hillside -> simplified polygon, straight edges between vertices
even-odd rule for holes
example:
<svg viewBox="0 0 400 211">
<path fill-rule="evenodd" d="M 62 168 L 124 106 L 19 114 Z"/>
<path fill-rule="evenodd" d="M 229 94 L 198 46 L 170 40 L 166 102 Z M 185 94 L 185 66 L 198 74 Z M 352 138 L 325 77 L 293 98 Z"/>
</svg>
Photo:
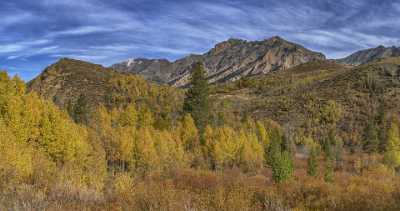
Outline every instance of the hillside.
<svg viewBox="0 0 400 211">
<path fill-rule="evenodd" d="M 400 83 L 399 79 L 400 69 L 400 58 L 388 58 L 375 62 L 355 67 L 341 64 L 331 61 L 315 61 L 302 64 L 284 71 L 278 71 L 262 76 L 250 76 L 234 82 L 213 85 L 213 109 L 211 121 L 216 124 L 223 119 L 228 124 L 239 121 L 245 116 L 252 116 L 258 119 L 267 118 L 272 119 L 287 127 L 304 128 L 312 119 L 313 113 L 328 105 L 331 100 L 342 110 L 342 117 L 338 123 L 340 129 L 346 136 L 355 131 L 360 137 L 366 122 L 383 111 L 387 113 L 396 113 L 400 111 L 396 105 L 400 102 Z M 110 108 L 115 108 L 134 103 L 150 108 L 161 117 L 169 119 L 176 119 L 180 112 L 183 99 L 182 91 L 166 86 L 162 86 L 150 83 L 138 76 L 114 71 L 101 66 L 75 60 L 64 59 L 49 67 L 37 78 L 29 83 L 29 90 L 38 92 L 42 96 L 53 101 L 62 108 L 68 109 L 75 106 L 83 96 L 90 110 L 102 104 Z"/>
<path fill-rule="evenodd" d="M 209 83 L 234 81 L 246 76 L 251 75 L 265 74 L 271 72 L 288 69 L 292 67 L 309 61 L 320 60 L 324 60 L 325 56 L 323 54 L 311 51 L 299 45 L 287 41 L 279 37 L 273 37 L 267 40 L 250 42 L 244 40 L 232 39 L 218 44 L 208 52 L 202 55 L 191 55 L 173 62 L 164 60 L 133 59 L 111 66 L 116 70 L 124 72 L 128 72 L 143 75 L 146 79 L 162 83 L 167 83 L 179 87 L 187 85 L 192 64 L 196 62 L 203 62 L 208 75 Z"/>
<path fill-rule="evenodd" d="M 383 60 L 355 67 L 343 65 L 330 61 L 312 62 L 300 65 L 284 72 L 278 72 L 261 77 L 256 77 L 238 81 L 234 83 L 214 87 L 214 96 L 218 101 L 225 102 L 220 104 L 228 105 L 226 109 L 234 110 L 234 112 L 259 118 L 267 117 L 275 120 L 287 128 L 301 128 L 306 129 L 312 124 L 317 124 L 312 122 L 314 118 L 319 118 L 317 112 L 332 102 L 342 111 L 338 126 L 343 133 L 343 137 L 349 137 L 355 132 L 358 136 L 355 141 L 352 137 L 344 141 L 351 146 L 351 142 L 359 142 L 362 135 L 363 129 L 369 120 L 377 118 L 381 114 L 399 114 L 400 110 L 397 106 L 400 102 L 400 58 L 389 58 Z"/>
<path fill-rule="evenodd" d="M 41 75 L 28 83 L 28 91 L 34 91 L 44 98 L 51 100 L 62 109 L 73 110 L 79 109 L 78 106 L 85 110 L 92 111 L 100 105 L 104 105 L 109 108 L 115 108 L 124 107 L 129 104 L 134 103 L 139 106 L 148 108 L 159 114 L 163 113 L 167 116 L 175 116 L 179 109 L 182 97 L 181 91 L 167 86 L 162 86 L 148 82 L 141 77 L 135 75 L 117 72 L 109 68 L 105 68 L 100 65 L 92 64 L 87 62 L 65 58 L 46 68 Z"/>
<path fill-rule="evenodd" d="M 380 59 L 392 57 L 399 57 L 400 55 L 400 47 L 396 47 L 394 46 L 390 47 L 378 46 L 377 48 L 373 48 L 359 51 L 354 53 L 347 57 L 340 59 L 337 60 L 339 63 L 355 65 L 359 65 L 364 64 Z"/>
</svg>

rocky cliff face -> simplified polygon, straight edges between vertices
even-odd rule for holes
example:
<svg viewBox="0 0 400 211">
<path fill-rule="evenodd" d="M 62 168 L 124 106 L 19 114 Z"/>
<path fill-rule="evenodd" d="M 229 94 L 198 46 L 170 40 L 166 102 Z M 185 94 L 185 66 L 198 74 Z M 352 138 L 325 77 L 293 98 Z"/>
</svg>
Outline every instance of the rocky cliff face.
<svg viewBox="0 0 400 211">
<path fill-rule="evenodd" d="M 192 64 L 196 62 L 203 62 L 205 66 L 209 79 L 209 83 L 215 83 L 233 81 L 245 76 L 252 75 L 264 74 L 275 71 L 285 70 L 306 62 L 320 60 L 326 60 L 323 54 L 311 51 L 299 45 L 287 41 L 279 37 L 273 37 L 263 41 L 256 41 L 252 42 L 236 39 L 232 39 L 218 44 L 208 52 L 202 55 L 191 55 L 173 62 L 169 62 L 165 60 L 152 60 L 140 59 L 130 60 L 111 66 L 116 70 L 125 72 L 129 72 L 143 75 L 146 79 L 163 83 L 167 83 L 179 87 L 187 85 L 189 80 L 190 72 Z"/>
<path fill-rule="evenodd" d="M 340 59 L 337 60 L 339 63 L 355 65 L 359 65 L 371 62 L 375 60 L 385 58 L 392 57 L 396 57 L 400 56 L 400 47 L 390 47 L 378 46 L 380 47 L 368 49 L 360 51 L 357 52 L 347 57 Z"/>
</svg>

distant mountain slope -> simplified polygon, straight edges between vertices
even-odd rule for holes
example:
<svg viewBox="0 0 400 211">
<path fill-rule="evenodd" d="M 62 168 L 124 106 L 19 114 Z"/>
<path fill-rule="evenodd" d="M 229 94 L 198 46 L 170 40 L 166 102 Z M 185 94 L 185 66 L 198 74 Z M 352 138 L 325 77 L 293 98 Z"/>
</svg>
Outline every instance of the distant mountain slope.
<svg viewBox="0 0 400 211">
<path fill-rule="evenodd" d="M 339 123 L 339 127 L 344 136 L 349 138 L 343 141 L 348 144 L 352 141 L 361 141 L 363 130 L 368 122 L 377 118 L 382 118 L 378 115 L 400 114 L 400 61 L 400 57 L 393 57 L 354 67 L 340 64 L 330 61 L 309 62 L 295 67 L 287 71 L 278 72 L 260 77 L 251 77 L 231 83 L 216 85 L 213 90 L 213 96 L 217 102 L 214 109 L 220 109 L 221 105 L 227 105 L 225 109 L 238 115 L 251 116 L 261 119 L 267 117 L 279 122 L 283 127 L 296 128 L 306 128 L 315 117 L 315 112 L 322 108 L 330 101 L 335 102 L 342 111 L 342 118 Z"/>
<path fill-rule="evenodd" d="M 396 57 L 400 56 L 400 47 L 389 47 L 379 46 L 376 48 L 374 48 L 358 51 L 347 57 L 340 59 L 336 60 L 340 63 L 346 64 L 357 65 L 364 64 L 379 59 L 391 57 Z"/>
<path fill-rule="evenodd" d="M 318 60 L 326 60 L 323 54 L 311 51 L 305 48 L 300 45 L 289 42 L 279 37 L 273 37 L 263 41 L 256 41 L 252 42 L 236 39 L 232 39 L 218 44 L 208 52 L 202 55 L 191 55 L 173 62 L 169 62 L 165 60 L 131 59 L 121 63 L 113 65 L 112 68 L 119 71 L 135 73 L 143 75 L 145 79 L 163 83 L 167 83 L 179 87 L 187 85 L 190 74 L 191 65 L 196 62 L 203 62 L 209 77 L 210 83 L 234 81 L 248 75 L 254 75 L 263 74 L 275 71 L 284 70 L 306 62 Z"/>
</svg>

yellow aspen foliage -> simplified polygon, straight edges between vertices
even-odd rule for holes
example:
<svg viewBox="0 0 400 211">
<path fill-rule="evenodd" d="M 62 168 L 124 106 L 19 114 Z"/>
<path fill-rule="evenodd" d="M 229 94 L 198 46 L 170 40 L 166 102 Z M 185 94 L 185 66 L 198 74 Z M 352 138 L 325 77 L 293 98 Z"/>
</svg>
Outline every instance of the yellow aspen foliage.
<svg viewBox="0 0 400 211">
<path fill-rule="evenodd" d="M 139 114 L 138 118 L 139 122 L 138 126 L 141 127 L 146 127 L 153 126 L 154 124 L 154 118 L 152 112 L 147 108 L 141 108 L 139 112 Z"/>
<path fill-rule="evenodd" d="M 203 137 L 204 141 L 203 145 L 199 148 L 195 148 L 195 150 L 192 155 L 193 157 L 192 159 L 191 157 L 192 163 L 195 167 L 208 168 L 215 168 L 216 164 L 215 147 L 216 140 L 215 137 L 214 130 L 211 126 L 207 125 L 205 129 Z"/>
<path fill-rule="evenodd" d="M 187 159 L 183 145 L 178 137 L 174 137 L 170 132 L 166 131 L 162 131 L 158 132 L 155 132 L 155 147 L 157 151 L 159 162 L 161 166 L 161 170 L 167 170 L 186 167 L 187 163 Z"/>
<path fill-rule="evenodd" d="M 186 150 L 191 151 L 196 147 L 199 147 L 199 134 L 194 121 L 190 114 L 186 114 L 183 119 L 182 123 L 181 132 L 181 138 Z"/>
<path fill-rule="evenodd" d="M 14 179 L 18 181 L 22 181 L 27 179 L 31 176 L 33 172 L 32 159 L 32 149 L 28 146 L 22 143 L 18 143 L 13 135 L 4 124 L 0 119 L 0 174 L 5 172 L 8 176 L 12 175 L 13 178 L 7 178 L 10 179 Z M 1 178 L 6 175 L 0 175 Z"/>
<path fill-rule="evenodd" d="M 396 120 L 392 120 L 387 136 L 387 142 L 386 151 L 384 157 L 386 163 L 389 167 L 396 168 L 400 167 L 400 139 L 399 126 Z"/>
<path fill-rule="evenodd" d="M 13 77 L 12 81 L 13 87 L 14 85 L 15 94 L 21 96 L 25 94 L 26 90 L 25 84 L 24 81 L 22 81 L 18 76 L 14 76 L 16 77 Z"/>
<path fill-rule="evenodd" d="M 232 128 L 228 127 L 224 126 L 226 127 L 218 128 L 216 131 L 215 142 L 215 152 L 214 150 L 216 163 L 217 168 L 232 167 L 238 164 L 238 162 L 240 158 L 240 151 L 242 147 L 242 143 L 240 139 Z"/>
<path fill-rule="evenodd" d="M 256 124 L 256 131 L 257 137 L 260 143 L 266 148 L 269 146 L 270 141 L 269 136 L 266 129 L 263 123 L 259 121 L 257 121 Z"/>
<path fill-rule="evenodd" d="M 156 169 L 159 164 L 159 160 L 157 152 L 155 147 L 154 140 L 152 135 L 154 131 L 150 128 L 146 127 L 141 127 L 143 128 L 139 128 L 136 134 L 134 151 L 133 158 L 132 162 L 134 167 L 134 170 L 141 173 L 145 173 L 150 171 Z"/>
<path fill-rule="evenodd" d="M 138 113 L 134 104 L 131 104 L 127 106 L 127 108 L 123 111 L 122 111 L 119 117 L 119 121 L 118 122 L 120 126 L 125 127 L 137 127 Z"/>
<path fill-rule="evenodd" d="M 242 147 L 240 159 L 240 165 L 244 171 L 254 171 L 262 167 L 264 163 L 264 150 L 262 145 L 258 140 L 256 134 L 249 132 L 245 133 L 242 129 L 239 136 L 240 141 L 239 142 L 243 145 Z"/>
<path fill-rule="evenodd" d="M 94 116 L 93 114 L 93 119 L 92 123 L 90 127 L 94 130 L 100 141 L 106 153 L 106 157 L 108 161 L 114 162 L 118 160 L 120 156 L 119 157 L 118 150 L 119 152 L 118 146 L 119 138 L 116 131 L 113 127 L 113 121 L 112 114 L 116 115 L 117 111 L 108 112 L 104 106 L 100 106 L 97 110 Z"/>
<path fill-rule="evenodd" d="M 25 87 L 22 81 L 17 78 L 11 79 L 4 73 L 0 73 L 0 144 L 1 168 L 6 168 L 10 171 L 18 178 L 41 178 L 44 172 L 50 173 L 54 167 L 63 168 L 70 165 L 75 170 L 81 170 L 89 166 L 90 156 L 95 157 L 95 152 L 89 143 L 87 129 L 77 125 L 68 117 L 67 113 L 60 110 L 52 103 L 41 99 L 35 94 L 25 94 Z"/>
<path fill-rule="evenodd" d="M 214 128 L 212 128 L 212 127 L 208 125 L 205 129 L 204 135 L 205 143 L 204 143 L 208 150 L 213 151 L 213 149 L 215 145 L 215 135 Z"/>
<path fill-rule="evenodd" d="M 130 174 L 125 173 L 121 173 L 117 175 L 116 174 L 114 181 L 114 190 L 118 197 L 124 199 L 122 200 L 127 200 L 134 195 L 135 192 L 134 191 L 135 184 L 133 178 L 128 175 Z"/>
<path fill-rule="evenodd" d="M 119 128 L 118 130 L 117 128 L 118 134 L 118 139 L 116 145 L 118 156 L 118 160 L 126 161 L 127 162 L 131 159 L 133 155 L 134 141 L 134 132 L 133 134 L 134 129 L 130 128 Z"/>
</svg>

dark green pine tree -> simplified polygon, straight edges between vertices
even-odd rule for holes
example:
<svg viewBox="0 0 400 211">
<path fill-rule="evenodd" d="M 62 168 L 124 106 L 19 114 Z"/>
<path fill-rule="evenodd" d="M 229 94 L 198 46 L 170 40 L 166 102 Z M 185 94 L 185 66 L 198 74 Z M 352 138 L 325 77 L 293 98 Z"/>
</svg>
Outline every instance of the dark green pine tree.
<svg viewBox="0 0 400 211">
<path fill-rule="evenodd" d="M 273 132 L 271 136 L 271 142 L 270 146 L 268 150 L 268 156 L 267 161 L 272 170 L 272 175 L 273 179 L 276 183 L 280 183 L 284 182 L 288 180 L 292 177 L 294 169 L 294 166 L 292 154 L 288 151 L 284 149 L 284 142 L 283 138 L 284 139 L 283 135 L 277 132 Z"/>
<path fill-rule="evenodd" d="M 378 130 L 374 121 L 370 120 L 364 130 L 364 140 L 363 145 L 364 151 L 368 152 L 369 153 L 375 153 L 379 151 L 379 147 L 380 143 Z"/>
<path fill-rule="evenodd" d="M 335 156 L 333 146 L 329 139 L 328 138 L 325 142 L 325 150 L 324 148 L 325 154 L 325 165 L 324 174 L 324 178 L 326 182 L 332 182 L 334 177 L 334 168 Z"/>
<path fill-rule="evenodd" d="M 331 157 L 326 157 L 325 159 L 325 163 L 324 180 L 327 182 L 333 182 L 334 178 L 334 159 Z"/>
<path fill-rule="evenodd" d="M 308 175 L 313 177 L 317 176 L 318 172 L 318 152 L 316 147 L 315 146 L 311 146 L 310 149 L 309 156 L 307 161 L 308 165 L 308 167 L 307 171 Z"/>
<path fill-rule="evenodd" d="M 186 93 L 186 96 L 184 102 L 183 108 L 184 112 L 190 114 L 195 122 L 196 125 L 199 130 L 200 134 L 203 134 L 209 118 L 209 87 L 204 68 L 202 63 L 196 63 L 193 67 L 191 79 L 190 87 Z"/>
<path fill-rule="evenodd" d="M 70 102 L 70 103 L 68 106 L 68 111 L 70 115 L 75 122 L 79 124 L 87 124 L 89 119 L 89 115 L 90 111 L 88 103 L 88 100 L 85 95 L 81 94 L 76 101 L 75 105 Z"/>
<path fill-rule="evenodd" d="M 294 168 L 293 159 L 291 154 L 287 151 L 284 151 L 280 153 L 280 154 L 277 161 L 274 163 L 277 163 L 273 166 L 272 167 L 273 178 L 275 182 L 280 183 L 284 182 L 288 180 L 293 176 Z"/>
</svg>

